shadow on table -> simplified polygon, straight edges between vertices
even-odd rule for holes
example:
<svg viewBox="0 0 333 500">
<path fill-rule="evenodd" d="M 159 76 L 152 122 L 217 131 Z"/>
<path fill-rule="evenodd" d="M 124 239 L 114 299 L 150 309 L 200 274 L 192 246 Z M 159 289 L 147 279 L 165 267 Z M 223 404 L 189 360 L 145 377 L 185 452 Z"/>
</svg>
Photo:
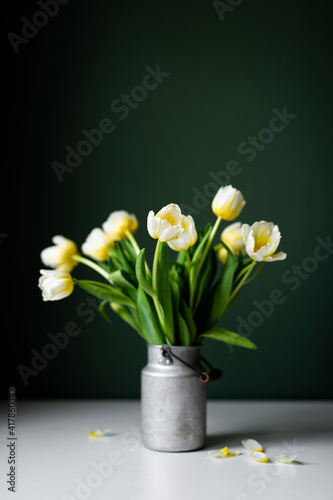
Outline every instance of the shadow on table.
<svg viewBox="0 0 333 500">
<path fill-rule="evenodd" d="M 225 446 L 232 447 L 239 447 L 242 440 L 251 438 L 263 443 L 267 442 L 281 444 L 281 446 L 285 446 L 289 444 L 292 447 L 297 448 L 301 452 L 305 447 L 300 444 L 304 438 L 311 438 L 316 439 L 333 434 L 333 425 L 321 426 L 322 427 L 303 426 L 301 422 L 297 427 L 293 426 L 289 427 L 285 426 L 278 428 L 264 429 L 246 428 L 238 433 L 234 433 L 222 432 L 218 434 L 212 434 L 207 436 L 205 448 L 208 450 L 213 449 L 218 449 Z M 295 464 L 303 465 L 303 463 L 294 461 Z"/>
</svg>

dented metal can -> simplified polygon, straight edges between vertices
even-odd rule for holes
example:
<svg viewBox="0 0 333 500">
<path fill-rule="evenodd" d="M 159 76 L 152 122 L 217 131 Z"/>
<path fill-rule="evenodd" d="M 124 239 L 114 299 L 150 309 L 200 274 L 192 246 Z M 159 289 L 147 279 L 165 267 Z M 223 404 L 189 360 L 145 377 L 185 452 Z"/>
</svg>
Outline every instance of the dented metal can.
<svg viewBox="0 0 333 500">
<path fill-rule="evenodd" d="M 160 345 L 148 345 L 148 363 L 141 371 L 141 427 L 142 441 L 145 446 L 152 450 L 170 452 L 179 452 L 200 449 L 205 445 L 206 433 L 206 384 L 200 380 L 200 364 L 201 346 L 171 346 L 170 351 L 176 356 L 167 356 Z"/>
</svg>

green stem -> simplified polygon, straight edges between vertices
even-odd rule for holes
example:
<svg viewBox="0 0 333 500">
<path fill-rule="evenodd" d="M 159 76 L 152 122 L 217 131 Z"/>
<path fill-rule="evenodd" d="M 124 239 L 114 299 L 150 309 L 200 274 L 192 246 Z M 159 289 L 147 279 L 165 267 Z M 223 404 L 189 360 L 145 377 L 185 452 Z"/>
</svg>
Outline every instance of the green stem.
<svg viewBox="0 0 333 500">
<path fill-rule="evenodd" d="M 125 233 L 128 239 L 131 243 L 137 255 L 139 254 L 141 249 L 140 248 L 133 234 L 128 230 L 126 230 Z M 151 272 L 148 265 L 146 261 L 145 262 L 145 266 L 146 272 L 149 277 L 151 277 Z"/>
<path fill-rule="evenodd" d="M 261 271 L 263 267 L 264 262 L 262 261 L 256 271 L 244 284 L 248 284 L 249 283 L 255 278 L 256 278 Z"/>
<path fill-rule="evenodd" d="M 161 242 L 158 239 L 156 246 L 154 256 L 153 265 L 152 282 L 152 286 L 155 292 L 153 299 L 157 314 L 162 327 L 163 333 L 166 334 L 165 327 L 164 318 L 164 314 L 158 297 L 157 290 L 157 269 L 158 259 Z"/>
<path fill-rule="evenodd" d="M 72 259 L 82 263 L 98 272 L 100 274 L 107 280 L 109 280 L 109 273 L 96 263 L 90 260 L 79 255 L 74 255 L 73 254 Z"/>
<path fill-rule="evenodd" d="M 188 269 L 188 274 L 190 274 L 191 259 L 190 256 L 188 249 L 186 252 L 187 265 Z"/>
<path fill-rule="evenodd" d="M 248 276 L 249 276 L 253 269 L 256 264 L 256 261 L 253 261 L 252 265 L 250 267 L 236 287 L 233 291 L 229 298 L 229 302 L 233 301 L 232 300 L 239 291 L 245 282 Z"/>
<path fill-rule="evenodd" d="M 219 226 L 222 220 L 222 218 L 218 216 L 214 225 L 211 233 L 204 251 L 202 256 L 200 264 L 199 264 L 197 273 L 198 275 L 204 262 L 205 258 L 212 243 Z"/>
<path fill-rule="evenodd" d="M 152 284 L 154 290 L 157 291 L 157 271 L 158 257 L 161 244 L 160 240 L 157 240 L 157 242 L 154 255 L 153 265 Z"/>
<path fill-rule="evenodd" d="M 137 255 L 140 251 L 140 248 L 133 234 L 128 230 L 126 230 L 125 233 L 128 239 L 131 243 Z"/>
<path fill-rule="evenodd" d="M 195 275 L 193 280 L 192 287 L 190 291 L 190 309 L 192 310 L 197 279 L 199 275 L 202 266 L 204 262 L 208 252 L 210 248 L 216 233 L 221 222 L 221 217 L 217 217 L 216 221 L 214 225 L 211 233 L 204 250 L 200 261 L 196 269 Z"/>
</svg>

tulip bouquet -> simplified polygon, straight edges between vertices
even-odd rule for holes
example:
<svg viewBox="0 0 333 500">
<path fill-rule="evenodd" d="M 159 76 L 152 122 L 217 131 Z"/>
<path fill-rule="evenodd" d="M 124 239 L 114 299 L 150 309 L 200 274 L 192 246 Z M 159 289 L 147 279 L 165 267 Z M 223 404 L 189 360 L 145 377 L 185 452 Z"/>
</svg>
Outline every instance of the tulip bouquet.
<svg viewBox="0 0 333 500">
<path fill-rule="evenodd" d="M 209 224 L 203 229 L 196 228 L 193 218 L 183 214 L 178 204 L 169 204 L 156 213 L 150 211 L 147 218 L 148 233 L 156 242 L 152 266 L 147 262 L 144 249 L 140 248 L 134 236 L 138 228 L 137 217 L 125 211 L 113 211 L 101 227 L 93 229 L 82 246 L 82 255 L 74 242 L 62 236 L 54 236 L 53 241 L 54 245 L 43 250 L 40 255 L 43 264 L 54 269 L 41 271 L 39 282 L 44 301 L 58 300 L 71 295 L 75 284 L 100 300 L 99 310 L 104 318 L 110 322 L 110 312 L 116 314 L 132 327 L 148 344 L 163 345 L 199 345 L 205 337 L 252 349 L 256 347 L 250 340 L 230 330 L 217 326 L 223 314 L 234 302 L 243 286 L 249 283 L 257 276 L 265 262 L 272 262 L 286 259 L 286 254 L 282 252 L 275 253 L 281 238 L 278 226 L 264 221 L 256 222 L 252 225 L 235 222 L 223 229 L 218 244 L 213 243 L 222 220 L 231 221 L 238 217 L 246 202 L 241 192 L 229 185 L 219 189 L 212 202 L 212 211 L 217 217 L 214 225 Z M 104 280 L 100 281 L 79 280 L 71 276 L 71 271 L 80 263 L 94 269 Z"/>
</svg>

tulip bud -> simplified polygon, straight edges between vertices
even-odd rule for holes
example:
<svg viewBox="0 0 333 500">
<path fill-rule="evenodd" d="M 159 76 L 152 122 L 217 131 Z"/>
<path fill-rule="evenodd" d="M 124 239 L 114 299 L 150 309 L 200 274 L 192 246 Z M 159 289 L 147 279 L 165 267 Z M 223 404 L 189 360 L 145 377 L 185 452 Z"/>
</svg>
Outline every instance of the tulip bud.
<svg viewBox="0 0 333 500">
<path fill-rule="evenodd" d="M 195 244 L 197 240 L 197 233 L 194 221 L 192 217 L 183 215 L 181 218 L 181 230 L 176 238 L 168 242 L 169 247 L 175 251 L 179 251 L 188 250 L 188 248 Z"/>
<path fill-rule="evenodd" d="M 109 234 L 105 233 L 102 229 L 98 228 L 94 228 L 90 233 L 86 239 L 82 246 L 82 252 L 97 261 L 105 261 L 108 259 L 109 251 L 108 247 L 114 248 L 115 244 L 115 234 Z"/>
<path fill-rule="evenodd" d="M 283 252 L 279 252 L 274 254 L 280 242 L 281 236 L 278 226 L 264 221 L 256 222 L 251 226 L 245 223 L 242 227 L 246 250 L 246 251 L 250 258 L 258 262 L 269 262 L 283 260 L 288 256 Z"/>
<path fill-rule="evenodd" d="M 228 226 L 222 231 L 221 236 L 221 241 L 226 244 L 229 248 L 234 254 L 238 254 L 240 251 L 244 256 L 245 252 L 245 245 L 243 237 L 242 225 L 241 222 L 237 222 Z M 227 258 L 227 250 L 223 247 L 218 250 L 218 258 L 223 262 L 225 262 Z"/>
<path fill-rule="evenodd" d="M 40 270 L 42 275 L 39 279 L 38 285 L 42 292 L 42 296 L 44 301 L 51 301 L 60 300 L 68 296 L 73 292 L 74 284 L 71 275 L 67 272 L 60 271 L 54 270 Z"/>
<path fill-rule="evenodd" d="M 225 220 L 230 221 L 236 218 L 240 213 L 246 202 L 245 201 L 241 192 L 237 190 L 230 185 L 228 185 L 219 189 L 214 198 L 212 204 L 212 209 L 215 215 Z"/>
<path fill-rule="evenodd" d="M 69 272 L 79 263 L 72 259 L 72 255 L 78 255 L 78 250 L 76 244 L 72 241 L 60 235 L 52 237 L 52 241 L 56 245 L 49 247 L 45 248 L 41 253 L 40 257 L 44 265 L 50 267 L 55 268 L 60 271 L 65 271 Z"/>
<path fill-rule="evenodd" d="M 130 214 L 127 212 L 122 210 L 120 211 L 115 211 L 110 214 L 107 220 L 103 223 L 102 227 L 105 233 L 112 234 L 115 236 L 117 235 L 117 240 L 126 237 L 126 231 L 130 231 L 133 235 L 137 231 L 138 225 L 138 220 L 134 214 Z"/>
<path fill-rule="evenodd" d="M 147 220 L 147 228 L 149 233 L 152 238 L 157 239 L 162 242 L 167 242 L 172 240 L 176 238 L 182 228 L 181 223 L 182 214 L 179 206 L 175 204 L 170 204 L 162 208 L 155 216 L 153 211 L 149 212 Z"/>
</svg>

